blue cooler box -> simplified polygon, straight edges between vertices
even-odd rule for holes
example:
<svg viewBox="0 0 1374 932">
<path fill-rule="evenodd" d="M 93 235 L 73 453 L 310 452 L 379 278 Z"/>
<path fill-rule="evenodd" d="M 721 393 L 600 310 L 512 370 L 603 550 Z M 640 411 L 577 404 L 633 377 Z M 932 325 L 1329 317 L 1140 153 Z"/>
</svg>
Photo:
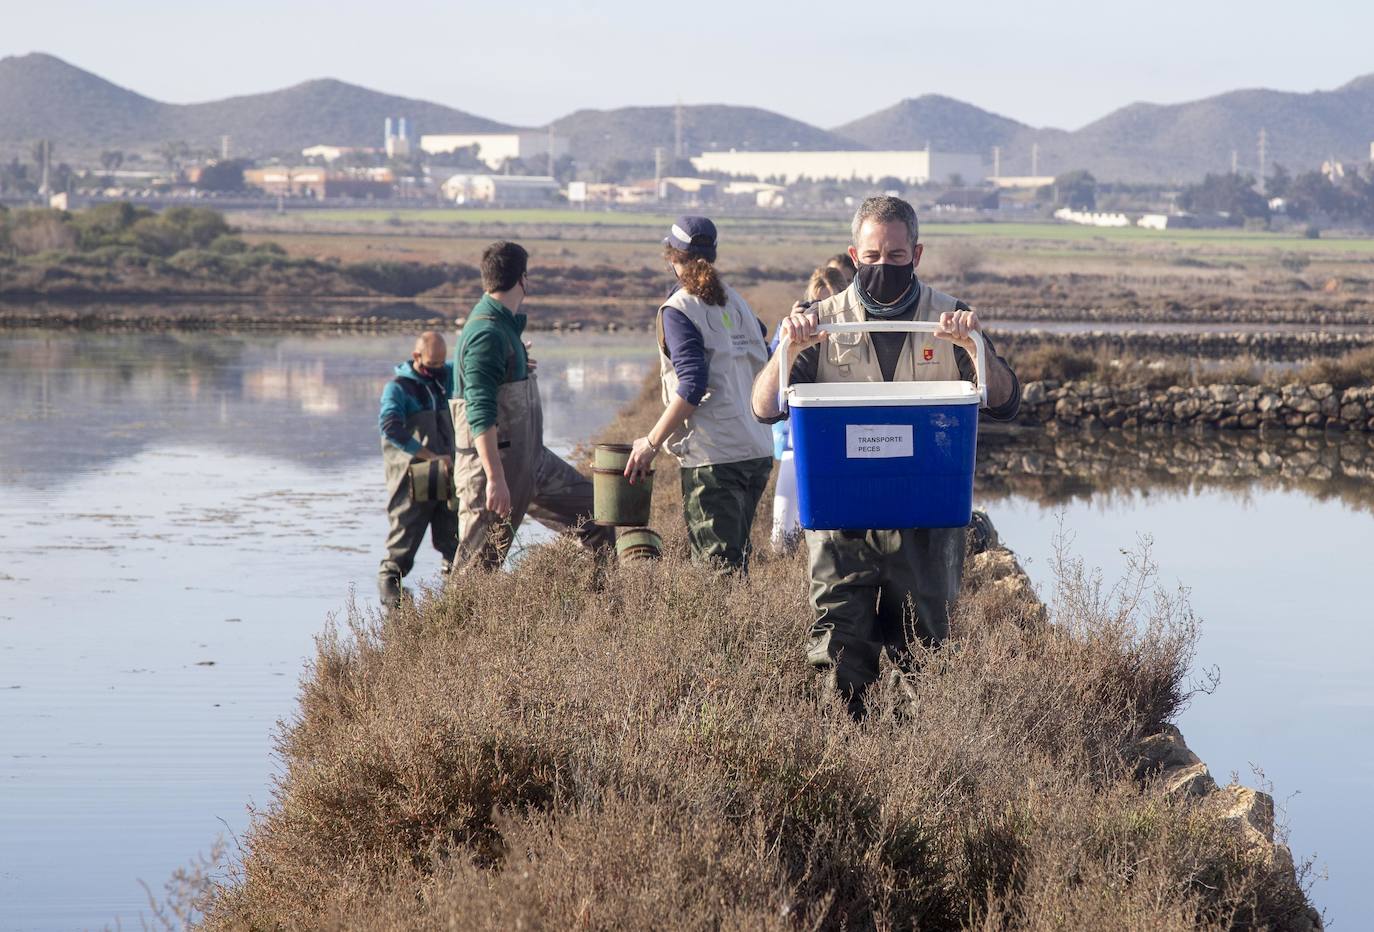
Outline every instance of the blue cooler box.
<svg viewBox="0 0 1374 932">
<path fill-rule="evenodd" d="M 969 382 L 942 382 L 826 383 L 793 386 L 789 393 L 801 525 L 806 528 L 842 530 L 961 527 L 971 520 L 977 425 L 980 395 Z"/>
</svg>

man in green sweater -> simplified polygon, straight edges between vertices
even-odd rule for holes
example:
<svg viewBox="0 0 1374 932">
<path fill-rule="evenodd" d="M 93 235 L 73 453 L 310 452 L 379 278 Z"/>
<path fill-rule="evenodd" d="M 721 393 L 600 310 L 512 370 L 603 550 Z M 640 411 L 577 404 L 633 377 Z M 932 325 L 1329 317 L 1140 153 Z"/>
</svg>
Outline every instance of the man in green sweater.
<svg viewBox="0 0 1374 932">
<path fill-rule="evenodd" d="M 474 308 L 458 338 L 453 367 L 457 385 L 452 405 L 456 437 L 455 480 L 459 502 L 459 547 L 454 567 L 479 566 L 493 570 L 502 564 L 515 533 L 526 514 L 553 530 L 573 532 L 591 549 L 614 545 L 614 530 L 592 524 L 593 498 L 591 481 L 543 445 L 542 412 L 534 368 L 521 337 L 528 317 L 519 311 L 528 293 L 526 249 L 515 243 L 497 241 L 484 250 L 480 267 L 485 294 Z"/>
</svg>

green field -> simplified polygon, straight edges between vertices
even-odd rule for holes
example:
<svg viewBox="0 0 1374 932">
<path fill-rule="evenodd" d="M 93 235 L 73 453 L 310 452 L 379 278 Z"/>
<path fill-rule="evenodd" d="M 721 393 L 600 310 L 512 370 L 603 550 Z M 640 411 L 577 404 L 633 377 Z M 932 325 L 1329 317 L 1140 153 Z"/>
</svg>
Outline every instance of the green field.
<svg viewBox="0 0 1374 932">
<path fill-rule="evenodd" d="M 1297 252 L 1340 252 L 1374 254 L 1374 237 L 1313 239 L 1287 234 L 1226 229 L 1155 231 L 1135 227 L 1119 228 L 1103 228 L 1051 223 L 952 223 L 928 222 L 922 224 L 922 232 L 932 237 L 955 236 L 1029 241 L 1098 242 L 1111 244 L 1146 245 L 1152 244 L 1185 246 L 1202 244 L 1240 249 L 1274 249 Z"/>
<path fill-rule="evenodd" d="M 921 226 L 927 238 L 964 237 L 980 240 L 1133 246 L 1150 245 L 1185 247 L 1202 246 L 1242 252 L 1275 250 L 1315 254 L 1374 255 L 1374 237 L 1309 239 L 1291 234 L 1222 229 L 1154 231 L 1137 228 L 1100 228 L 1055 223 L 1015 222 L 953 222 L 927 221 Z M 290 214 L 293 219 L 306 221 L 321 228 L 346 224 L 373 224 L 401 229 L 414 224 L 533 226 L 646 229 L 668 227 L 676 214 L 558 209 L 474 209 L 446 208 L 396 210 L 370 208 L 356 209 L 297 211 Z M 747 230 L 755 232 L 826 237 L 844 236 L 848 226 L 844 219 L 775 217 L 720 218 L 721 230 Z"/>
</svg>

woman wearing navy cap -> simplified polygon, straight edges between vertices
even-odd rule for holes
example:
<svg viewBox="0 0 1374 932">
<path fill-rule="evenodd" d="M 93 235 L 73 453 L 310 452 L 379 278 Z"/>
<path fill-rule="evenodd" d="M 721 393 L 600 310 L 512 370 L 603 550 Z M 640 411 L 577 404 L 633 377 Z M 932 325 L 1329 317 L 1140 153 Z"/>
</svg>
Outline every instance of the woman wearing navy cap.
<svg viewBox="0 0 1374 932">
<path fill-rule="evenodd" d="M 720 280 L 715 269 L 717 238 L 715 225 L 706 217 L 679 217 L 664 240 L 664 255 L 676 274 L 677 284 L 658 312 L 657 327 L 664 412 L 645 437 L 636 440 L 625 473 L 632 481 L 648 473 L 660 448 L 664 446 L 679 459 L 685 519 L 694 560 L 715 563 L 728 570 L 747 570 L 750 534 L 755 512 L 772 470 L 772 430 L 754 417 L 750 405 L 752 382 L 769 358 L 763 326 L 740 295 Z"/>
</svg>

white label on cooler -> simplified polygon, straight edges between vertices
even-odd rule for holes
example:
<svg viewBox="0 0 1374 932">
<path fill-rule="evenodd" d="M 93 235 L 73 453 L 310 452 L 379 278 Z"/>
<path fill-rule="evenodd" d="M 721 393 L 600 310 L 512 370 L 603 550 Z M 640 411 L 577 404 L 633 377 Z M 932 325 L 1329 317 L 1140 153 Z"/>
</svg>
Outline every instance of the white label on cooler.
<svg viewBox="0 0 1374 932">
<path fill-rule="evenodd" d="M 910 457 L 914 455 L 912 425 L 846 425 L 846 440 L 847 458 L 883 458 Z"/>
</svg>

